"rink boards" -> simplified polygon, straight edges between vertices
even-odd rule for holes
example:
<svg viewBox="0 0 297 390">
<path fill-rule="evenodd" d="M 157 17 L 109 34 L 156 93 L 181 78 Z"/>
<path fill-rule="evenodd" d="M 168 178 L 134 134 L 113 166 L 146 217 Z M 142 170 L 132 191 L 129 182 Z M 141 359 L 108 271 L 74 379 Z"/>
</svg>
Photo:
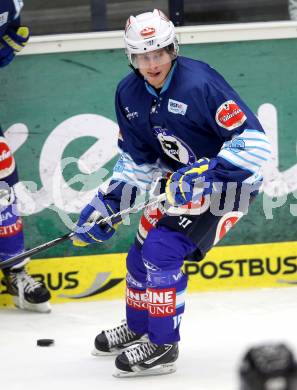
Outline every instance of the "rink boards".
<svg viewBox="0 0 297 390">
<path fill-rule="evenodd" d="M 297 285 L 297 242 L 276 243 L 217 247 L 212 249 L 202 262 L 185 262 L 183 271 L 189 275 L 188 292 L 198 292 L 255 288 L 284 287 Z M 125 287 L 125 275 L 126 271 L 125 262 L 126 253 L 110 254 L 35 260 L 28 265 L 29 270 L 39 280 L 43 280 L 51 292 L 52 296 L 52 303 L 60 303 L 74 301 L 86 301 L 119 299 L 124 297 Z M 0 306 L 9 306 L 12 302 L 11 298 L 5 291 L 5 287 L 0 285 Z"/>
<path fill-rule="evenodd" d="M 122 48 L 122 32 L 109 32 L 99 36 L 87 34 L 33 38 L 22 55 L 1 72 L 0 100 L 8 103 L 0 118 L 2 127 L 16 158 L 21 182 L 16 189 L 25 228 L 26 248 L 32 248 L 69 232 L 81 209 L 92 197 L 95 190 L 108 181 L 118 156 L 117 143 L 118 130 L 114 109 L 114 94 L 118 81 L 130 71 Z M 189 276 L 189 292 L 274 287 L 279 287 L 297 284 L 297 265 L 296 218 L 297 214 L 296 105 L 297 32 L 297 24 L 282 22 L 274 25 L 263 23 L 223 26 L 200 26 L 194 31 L 184 28 L 179 31 L 182 55 L 202 60 L 219 70 L 258 116 L 272 143 L 272 159 L 263 169 L 264 182 L 262 190 L 248 213 L 207 256 L 202 263 L 186 263 L 185 271 Z M 30 261 L 29 269 L 39 280 L 44 280 L 52 294 L 52 302 L 89 301 L 121 298 L 124 294 L 125 254 L 134 240 L 140 215 L 133 215 L 128 226 L 118 230 L 113 238 L 100 246 L 74 247 L 67 241 L 42 253 L 43 259 Z M 0 283 L 0 306 L 11 304 L 11 298 Z"/>
<path fill-rule="evenodd" d="M 117 141 L 118 133 L 114 109 L 114 96 L 117 82 L 130 71 L 122 49 L 114 49 L 25 55 L 18 58 L 11 66 L 1 70 L 0 100 L 10 103 L 0 116 L 1 125 L 14 153 L 21 181 L 16 187 L 21 212 L 24 217 L 24 228 L 27 248 L 32 248 L 69 232 L 81 209 L 93 196 L 98 186 L 108 182 L 118 157 Z M 248 213 L 224 239 L 219 246 L 296 241 L 296 206 L 297 183 L 296 136 L 296 89 L 297 77 L 293 70 L 297 69 L 297 38 L 252 41 L 187 44 L 181 46 L 181 54 L 205 61 L 220 71 L 259 117 L 273 145 L 273 156 L 263 169 L 264 181 L 262 191 Z M 140 215 L 131 217 L 131 223 L 118 231 L 116 236 L 100 246 L 100 253 L 104 255 L 127 252 L 134 239 Z M 77 248 L 64 243 L 48 250 L 41 256 L 45 258 L 92 256 L 98 253 L 98 247 Z M 17 95 L 18 104 L 14 104 Z"/>
</svg>

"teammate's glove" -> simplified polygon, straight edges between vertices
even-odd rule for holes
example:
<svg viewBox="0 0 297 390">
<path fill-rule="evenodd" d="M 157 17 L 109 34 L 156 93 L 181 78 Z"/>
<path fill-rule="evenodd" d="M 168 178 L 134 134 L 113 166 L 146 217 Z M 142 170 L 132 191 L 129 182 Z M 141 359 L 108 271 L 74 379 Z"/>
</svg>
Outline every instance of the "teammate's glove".
<svg viewBox="0 0 297 390">
<path fill-rule="evenodd" d="M 117 212 L 116 207 L 116 202 L 114 201 L 104 199 L 104 195 L 99 192 L 92 200 L 82 211 L 79 217 L 75 231 L 75 235 L 73 238 L 73 244 L 76 246 L 84 246 L 93 243 L 98 243 L 110 239 L 114 233 L 117 226 L 121 221 L 120 219 L 112 224 L 105 224 L 99 225 L 98 222 L 102 219 Z"/>
<path fill-rule="evenodd" d="M 11 29 L 13 28 L 8 29 L 6 33 L 5 33 L 0 41 L 0 67 L 3 67 L 9 64 L 13 59 L 16 53 L 22 50 L 27 43 L 29 39 L 30 33 L 29 28 L 25 26 L 20 26 L 17 30 Z"/>
<path fill-rule="evenodd" d="M 209 164 L 210 160 L 207 158 L 203 158 L 189 166 L 182 168 L 177 171 L 173 173 L 167 181 L 166 186 L 166 193 L 167 199 L 169 203 L 176 206 L 181 205 L 185 205 L 191 201 L 198 202 L 203 194 L 211 193 L 210 183 L 205 183 L 205 179 L 204 174 L 209 168 Z"/>
</svg>

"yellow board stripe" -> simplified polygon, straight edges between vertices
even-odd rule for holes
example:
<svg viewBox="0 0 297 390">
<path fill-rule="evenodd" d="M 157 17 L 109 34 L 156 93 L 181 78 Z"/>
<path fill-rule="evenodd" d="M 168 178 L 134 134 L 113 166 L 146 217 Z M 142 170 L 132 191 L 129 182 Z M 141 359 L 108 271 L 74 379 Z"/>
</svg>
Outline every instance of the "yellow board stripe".
<svg viewBox="0 0 297 390">
<path fill-rule="evenodd" d="M 189 275 L 188 292 L 194 292 L 236 290 L 240 289 L 297 286 L 297 242 L 284 242 L 278 243 L 214 247 L 202 262 L 185 262 L 184 271 Z M 91 301 L 105 299 L 124 299 L 125 289 L 125 280 L 126 268 L 125 264 L 126 252 L 116 254 L 110 254 L 34 260 L 29 263 L 28 268 L 29 272 L 36 275 L 38 280 L 44 280 L 52 294 L 52 303 L 58 303 L 74 301 Z M 0 284 L 0 306 L 12 306 L 12 299 L 5 291 L 5 287 Z"/>
</svg>

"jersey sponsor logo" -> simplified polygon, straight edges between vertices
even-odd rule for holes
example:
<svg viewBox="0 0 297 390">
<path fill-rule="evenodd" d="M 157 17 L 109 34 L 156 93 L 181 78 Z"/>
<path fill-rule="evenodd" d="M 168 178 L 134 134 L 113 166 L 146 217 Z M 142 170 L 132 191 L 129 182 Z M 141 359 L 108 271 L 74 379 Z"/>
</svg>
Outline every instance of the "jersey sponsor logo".
<svg viewBox="0 0 297 390">
<path fill-rule="evenodd" d="M 175 114 L 179 114 L 184 116 L 186 113 L 188 105 L 187 105 L 184 103 L 171 99 L 169 99 L 168 104 L 168 111 Z"/>
<path fill-rule="evenodd" d="M 159 289 L 147 288 L 148 300 L 148 310 L 151 317 L 164 317 L 171 316 L 176 314 L 176 289 L 174 288 L 163 289 Z"/>
<path fill-rule="evenodd" d="M 8 20 L 8 12 L 3 12 L 5 13 L 1 13 L 0 16 L 0 27 L 6 24 Z"/>
<path fill-rule="evenodd" d="M 235 211 L 228 213 L 221 218 L 217 227 L 215 239 L 214 244 L 215 246 L 228 232 L 238 221 L 241 217 L 242 217 L 243 213 L 238 211 Z"/>
<path fill-rule="evenodd" d="M 139 113 L 135 111 L 134 112 L 130 112 L 129 108 L 127 105 L 125 108 L 125 112 L 126 118 L 130 121 L 135 118 L 138 118 L 139 117 Z"/>
<path fill-rule="evenodd" d="M 174 135 L 164 128 L 160 128 L 159 126 L 155 126 L 153 130 L 157 138 L 160 143 L 164 153 L 171 158 L 183 164 L 188 165 L 194 163 L 197 159 L 194 153 L 191 149 L 185 142 Z"/>
<path fill-rule="evenodd" d="M 15 161 L 11 151 L 4 137 L 0 137 L 0 179 L 4 178 L 12 174 L 15 169 Z"/>
<path fill-rule="evenodd" d="M 22 231 L 23 225 L 21 218 L 18 218 L 16 222 L 10 225 L 4 226 L 0 226 L 0 238 L 6 238 L 11 237 L 16 235 Z"/>
<path fill-rule="evenodd" d="M 154 27 L 147 27 L 143 28 L 140 32 L 140 35 L 143 37 L 150 37 L 155 34 L 155 30 L 156 31 Z"/>
<path fill-rule="evenodd" d="M 127 287 L 126 290 L 126 304 L 130 307 L 137 310 L 147 310 L 148 306 L 147 299 L 148 301 L 148 296 L 146 292 L 142 290 L 138 290 Z"/>
<path fill-rule="evenodd" d="M 232 130 L 241 126 L 245 121 L 247 119 L 246 116 L 237 103 L 232 100 L 230 100 L 225 102 L 217 109 L 216 116 L 215 118 L 218 125 L 228 130 Z"/>
</svg>

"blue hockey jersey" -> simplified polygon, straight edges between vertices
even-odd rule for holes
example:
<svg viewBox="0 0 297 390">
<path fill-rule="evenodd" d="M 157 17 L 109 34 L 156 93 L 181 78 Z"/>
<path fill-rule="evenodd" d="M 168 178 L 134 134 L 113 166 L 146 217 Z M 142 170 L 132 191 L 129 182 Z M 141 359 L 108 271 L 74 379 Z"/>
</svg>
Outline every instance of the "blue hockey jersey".
<svg viewBox="0 0 297 390">
<path fill-rule="evenodd" d="M 20 24 L 19 18 L 20 12 L 23 6 L 23 1 L 21 0 L 1 0 L 0 3 L 0 38 L 3 36 L 6 31 L 7 27 L 14 27 L 15 25 L 16 29 Z"/>
<path fill-rule="evenodd" d="M 114 169 L 113 180 L 129 183 L 144 189 L 151 183 L 154 172 L 166 169 L 173 171 L 190 164 L 203 157 L 215 159 L 214 168 L 207 172 L 206 179 L 219 182 L 253 182 L 261 180 L 260 169 L 271 153 L 270 144 L 258 120 L 251 110 L 223 77 L 206 63 L 183 57 L 178 57 L 167 78 L 159 94 L 142 78 L 133 72 L 126 77 L 119 83 L 116 93 L 116 111 L 120 132 L 118 144 L 122 152 L 119 160 Z"/>
<path fill-rule="evenodd" d="M 14 192 L 13 186 L 17 183 L 18 179 L 14 158 L 0 128 L 0 192 L 2 192 L 2 204 L 0 204 L 0 262 L 18 254 L 24 251 L 23 223 L 17 211 L 17 201 Z M 23 6 L 22 0 L 0 0 L 0 40 L 10 27 L 17 30 L 20 24 L 20 12 Z M 9 190 L 5 198 L 3 194 L 8 188 Z M 17 261 L 14 265 L 20 263 Z"/>
</svg>

